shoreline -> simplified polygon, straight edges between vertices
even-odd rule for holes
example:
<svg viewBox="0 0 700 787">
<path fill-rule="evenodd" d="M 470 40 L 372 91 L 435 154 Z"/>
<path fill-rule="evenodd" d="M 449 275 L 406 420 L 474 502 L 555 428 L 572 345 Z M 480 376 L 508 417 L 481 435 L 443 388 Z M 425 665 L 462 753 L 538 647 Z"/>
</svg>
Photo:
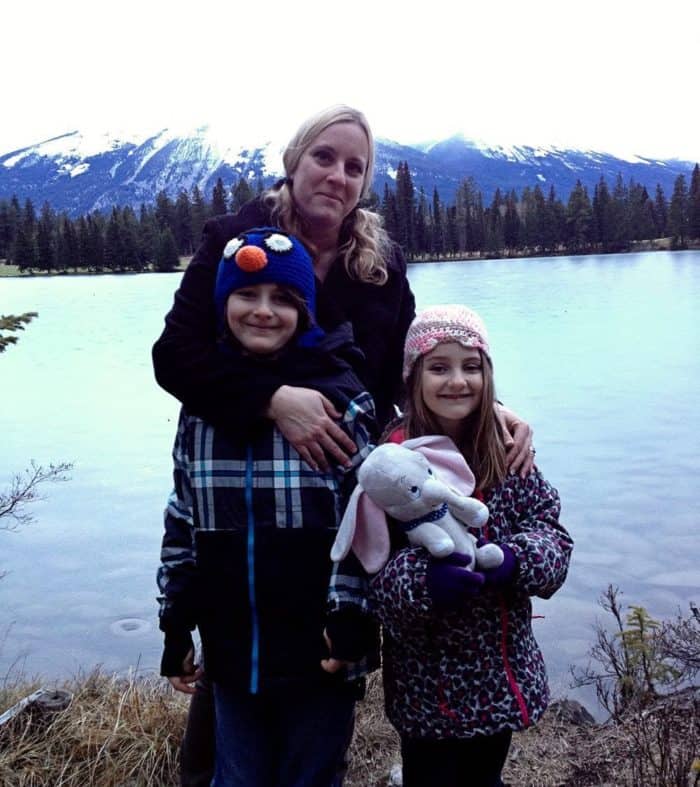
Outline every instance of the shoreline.
<svg viewBox="0 0 700 787">
<path fill-rule="evenodd" d="M 23 710 L 0 728 L 0 782 L 11 787 L 31 783 L 37 787 L 130 784 L 147 784 L 156 787 L 168 787 L 179 782 L 179 746 L 186 722 L 188 699 L 171 689 L 165 678 L 140 676 L 134 672 L 122 678 L 95 669 L 48 691 L 65 698 L 60 706 Z M 576 787 L 584 784 L 657 787 L 684 782 L 670 780 L 671 774 L 692 779 L 700 770 L 696 747 L 699 740 L 691 718 L 698 707 L 697 692 L 681 693 L 647 709 L 655 725 L 638 709 L 613 722 L 596 723 L 579 703 L 556 699 L 535 725 L 515 733 L 502 775 L 506 784 L 545 787 Z M 347 787 L 382 787 L 400 783 L 400 742 L 384 711 L 381 678 L 377 672 L 368 678 L 367 694 L 358 704 L 353 737 L 348 753 Z M 34 681 L 0 689 L 0 713 L 10 702 L 22 702 L 22 693 L 35 690 L 38 684 Z"/>
<path fill-rule="evenodd" d="M 683 249 L 672 249 L 671 238 L 659 238 L 657 239 L 633 242 L 631 248 L 612 250 L 587 249 L 578 251 L 562 250 L 554 252 L 534 252 L 518 251 L 499 254 L 463 252 L 438 258 L 431 257 L 407 258 L 407 264 L 432 264 L 448 262 L 471 262 L 537 259 L 565 257 L 623 255 L 644 252 L 693 251 L 700 250 L 700 240 L 696 239 L 687 242 Z M 143 270 L 107 270 L 91 271 L 85 270 L 41 271 L 20 272 L 17 266 L 9 264 L 0 259 L 0 278 L 24 278 L 47 277 L 156 274 L 184 272 L 193 257 L 181 257 L 178 267 L 171 271 Z"/>
</svg>

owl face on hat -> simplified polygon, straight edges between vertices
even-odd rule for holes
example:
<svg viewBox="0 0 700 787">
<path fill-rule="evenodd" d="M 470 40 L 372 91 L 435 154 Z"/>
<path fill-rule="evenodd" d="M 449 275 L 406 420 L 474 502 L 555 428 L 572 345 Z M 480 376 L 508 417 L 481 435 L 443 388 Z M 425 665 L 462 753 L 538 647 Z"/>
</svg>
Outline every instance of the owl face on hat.
<svg viewBox="0 0 700 787">
<path fill-rule="evenodd" d="M 294 236 L 272 227 L 263 227 L 249 230 L 233 238 L 226 244 L 218 269 L 215 290 L 215 303 L 220 324 L 225 324 L 225 313 L 228 297 L 235 290 L 260 284 L 276 284 L 294 289 L 301 297 L 312 320 L 315 321 L 315 278 L 312 259 L 306 247 Z M 308 332 L 300 337 L 300 344 L 308 343 Z M 320 332 L 316 329 L 316 340 Z"/>
</svg>

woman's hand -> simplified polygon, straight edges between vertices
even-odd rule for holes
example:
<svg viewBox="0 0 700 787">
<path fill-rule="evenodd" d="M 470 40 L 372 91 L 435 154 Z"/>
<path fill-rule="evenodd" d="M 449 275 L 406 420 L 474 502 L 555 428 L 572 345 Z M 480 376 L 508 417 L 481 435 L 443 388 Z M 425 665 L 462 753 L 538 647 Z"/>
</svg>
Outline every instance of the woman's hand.
<svg viewBox="0 0 700 787">
<path fill-rule="evenodd" d="M 175 690 L 187 694 L 194 694 L 196 690 L 195 683 L 204 673 L 202 667 L 194 664 L 194 650 L 191 648 L 183 662 L 183 674 L 179 676 L 174 676 L 168 677 L 168 680 Z"/>
<path fill-rule="evenodd" d="M 509 472 L 517 473 L 524 479 L 531 471 L 534 465 L 535 450 L 532 445 L 532 438 L 533 432 L 531 427 L 513 412 L 501 404 L 496 404 L 496 412 L 504 428 L 506 435 L 506 461 Z"/>
<path fill-rule="evenodd" d="M 286 439 L 293 445 L 303 459 L 315 470 L 327 471 L 329 467 L 328 455 L 343 466 L 350 466 L 350 456 L 357 451 L 356 445 L 335 422 L 342 417 L 329 400 L 318 391 L 306 388 L 283 385 L 272 395 L 266 415 L 273 420 Z"/>
</svg>

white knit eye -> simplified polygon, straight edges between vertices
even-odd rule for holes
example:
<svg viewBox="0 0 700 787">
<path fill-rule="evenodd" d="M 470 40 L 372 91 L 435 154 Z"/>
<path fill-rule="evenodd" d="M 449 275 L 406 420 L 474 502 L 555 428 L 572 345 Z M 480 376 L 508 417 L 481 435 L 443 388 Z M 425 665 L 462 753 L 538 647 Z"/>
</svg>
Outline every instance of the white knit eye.
<svg viewBox="0 0 700 787">
<path fill-rule="evenodd" d="M 223 254 L 224 258 L 229 259 L 244 245 L 244 238 L 237 237 L 230 240 L 225 246 Z"/>
<path fill-rule="evenodd" d="M 266 247 L 272 252 L 279 253 L 289 252 L 293 246 L 292 241 L 286 236 L 278 233 L 274 233 L 266 237 L 263 242 Z"/>
</svg>

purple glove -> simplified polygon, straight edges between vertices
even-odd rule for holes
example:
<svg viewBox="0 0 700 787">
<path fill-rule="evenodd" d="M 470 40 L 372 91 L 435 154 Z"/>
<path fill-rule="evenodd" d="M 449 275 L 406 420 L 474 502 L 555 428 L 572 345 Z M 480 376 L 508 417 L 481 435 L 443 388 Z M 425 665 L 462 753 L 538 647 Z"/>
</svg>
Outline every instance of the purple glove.
<svg viewBox="0 0 700 787">
<path fill-rule="evenodd" d="M 468 568 L 472 560 L 469 556 L 459 553 L 454 553 L 442 559 L 430 557 L 427 569 L 427 589 L 435 605 L 444 609 L 454 609 L 460 606 L 464 599 L 479 594 L 484 584 L 484 574 L 473 571 Z"/>
<path fill-rule="evenodd" d="M 518 561 L 512 549 L 507 545 L 503 544 L 499 544 L 504 556 L 503 562 L 496 568 L 484 570 L 485 586 L 495 588 L 502 588 L 513 583 L 517 575 L 518 567 Z"/>
</svg>

